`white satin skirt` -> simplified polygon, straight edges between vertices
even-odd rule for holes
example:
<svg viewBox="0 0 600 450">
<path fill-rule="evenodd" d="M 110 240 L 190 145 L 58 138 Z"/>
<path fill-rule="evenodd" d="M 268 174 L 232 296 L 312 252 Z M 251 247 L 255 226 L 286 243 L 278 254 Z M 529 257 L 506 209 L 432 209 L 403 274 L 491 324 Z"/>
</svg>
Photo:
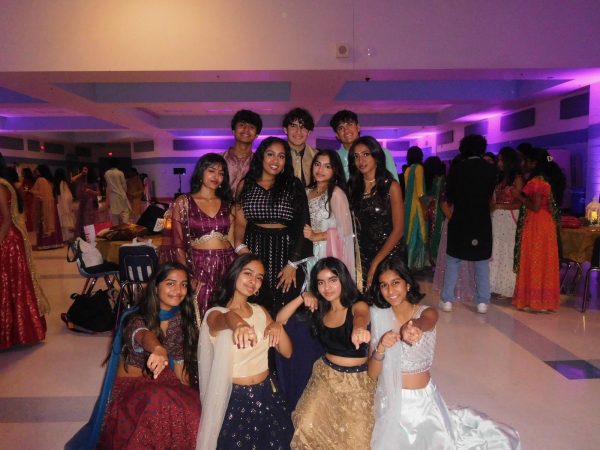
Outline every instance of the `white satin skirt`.
<svg viewBox="0 0 600 450">
<path fill-rule="evenodd" d="M 495 422 L 484 415 L 469 408 L 448 409 L 442 397 L 431 380 L 424 389 L 402 389 L 402 397 L 401 410 L 398 417 L 399 427 L 402 431 L 394 436 L 393 442 L 389 441 L 383 436 L 373 436 L 372 444 L 374 450 L 410 449 L 429 450 L 471 449 L 478 450 L 521 449 L 519 434 L 509 426 Z"/>
</svg>

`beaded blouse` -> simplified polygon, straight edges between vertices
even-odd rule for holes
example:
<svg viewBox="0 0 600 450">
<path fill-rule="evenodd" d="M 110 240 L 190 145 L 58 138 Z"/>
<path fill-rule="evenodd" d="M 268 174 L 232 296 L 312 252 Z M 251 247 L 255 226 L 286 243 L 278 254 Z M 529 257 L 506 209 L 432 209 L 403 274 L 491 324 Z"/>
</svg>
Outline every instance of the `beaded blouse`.
<svg viewBox="0 0 600 450">
<path fill-rule="evenodd" d="M 403 373 L 412 374 L 428 371 L 432 366 L 436 340 L 436 330 L 434 327 L 432 330 L 423 332 L 422 337 L 417 343 L 410 345 L 402 341 L 399 345 L 402 345 L 401 370 Z M 423 312 L 429 307 L 421 304 L 413 316 L 413 320 L 419 318 Z"/>
<path fill-rule="evenodd" d="M 276 199 L 273 193 L 273 189 L 265 189 L 257 183 L 251 183 L 244 191 L 244 195 L 242 201 L 243 210 L 247 221 L 259 224 L 282 224 L 288 226 L 292 224 L 295 217 L 294 199 L 293 192 L 284 191 Z"/>
</svg>

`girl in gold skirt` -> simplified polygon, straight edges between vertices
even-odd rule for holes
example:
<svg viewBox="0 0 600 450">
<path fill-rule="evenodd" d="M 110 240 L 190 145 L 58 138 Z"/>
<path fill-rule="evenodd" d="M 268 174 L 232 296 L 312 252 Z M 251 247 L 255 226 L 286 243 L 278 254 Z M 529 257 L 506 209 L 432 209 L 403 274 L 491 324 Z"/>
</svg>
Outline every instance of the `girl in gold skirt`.
<svg viewBox="0 0 600 450">
<path fill-rule="evenodd" d="M 325 355 L 314 364 L 311 377 L 292 415 L 295 430 L 291 444 L 291 449 L 356 449 L 364 450 L 369 448 L 373 423 L 373 401 L 375 384 L 367 375 L 368 342 L 370 341 L 368 305 L 359 299 L 359 293 L 345 265 L 338 258 L 328 257 L 318 261 L 311 271 L 311 292 L 316 293 L 316 298 L 310 293 L 305 293 L 286 305 L 277 316 L 277 321 L 284 322 L 303 304 L 313 311 L 313 330 L 326 350 Z"/>
</svg>

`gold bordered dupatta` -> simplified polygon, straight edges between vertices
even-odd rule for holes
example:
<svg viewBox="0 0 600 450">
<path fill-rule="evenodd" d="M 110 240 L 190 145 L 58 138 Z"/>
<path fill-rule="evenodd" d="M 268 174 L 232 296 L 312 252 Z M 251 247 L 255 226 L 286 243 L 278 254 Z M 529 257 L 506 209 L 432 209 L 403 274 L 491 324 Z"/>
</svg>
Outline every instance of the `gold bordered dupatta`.
<svg viewBox="0 0 600 450">
<path fill-rule="evenodd" d="M 37 280 L 37 274 L 32 255 L 31 245 L 28 238 L 27 232 L 21 221 L 18 209 L 17 195 L 14 189 L 10 183 L 4 179 L 0 177 L 0 184 L 6 187 L 10 193 L 11 201 L 10 213 L 12 222 L 22 237 L 26 256 L 26 259 L 34 290 L 37 301 L 39 311 L 41 316 L 48 314 L 50 311 L 50 305 L 42 289 Z"/>
</svg>

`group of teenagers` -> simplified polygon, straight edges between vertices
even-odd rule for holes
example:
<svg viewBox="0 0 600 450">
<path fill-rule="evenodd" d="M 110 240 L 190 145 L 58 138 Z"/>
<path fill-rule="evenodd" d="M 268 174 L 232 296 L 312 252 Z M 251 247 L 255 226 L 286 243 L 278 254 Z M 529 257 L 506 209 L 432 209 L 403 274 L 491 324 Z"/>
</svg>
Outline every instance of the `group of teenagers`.
<svg viewBox="0 0 600 450">
<path fill-rule="evenodd" d="M 466 448 L 506 449 L 521 448 L 517 431 L 466 408 L 448 410 L 431 377 L 438 314 L 436 309 L 419 304 L 423 296 L 405 261 L 402 194 L 394 173 L 386 168 L 389 155 L 373 137 L 360 137 L 356 114 L 343 110 L 332 117 L 332 126 L 343 146 L 339 151 L 318 151 L 298 145 L 315 125 L 306 110 L 296 109 L 285 115 L 283 125 L 289 141 L 274 137 L 264 138 L 254 154 L 244 155 L 261 129 L 260 117 L 251 111 L 239 111 L 231 122 L 236 144 L 223 155 L 207 154 L 200 159 L 192 176 L 190 193 L 178 197 L 170 211 L 171 233 L 160 253 L 161 262 L 138 305 L 125 313 L 114 339 L 101 392 L 90 421 L 66 444 L 67 449 L 102 448 L 291 449 L 443 449 Z"/>
</svg>

